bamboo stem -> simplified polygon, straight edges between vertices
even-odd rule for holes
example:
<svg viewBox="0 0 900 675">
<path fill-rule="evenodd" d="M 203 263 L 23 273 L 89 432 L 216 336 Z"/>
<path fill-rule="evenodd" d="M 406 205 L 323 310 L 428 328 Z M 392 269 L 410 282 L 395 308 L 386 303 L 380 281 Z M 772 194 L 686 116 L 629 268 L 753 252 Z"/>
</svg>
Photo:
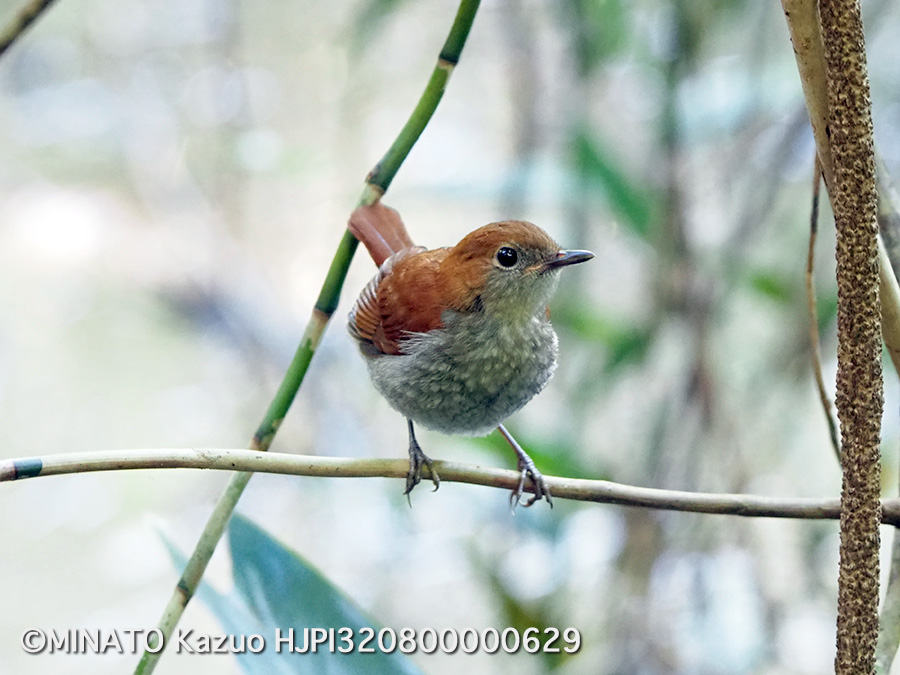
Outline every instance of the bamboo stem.
<svg viewBox="0 0 900 675">
<path fill-rule="evenodd" d="M 458 61 L 481 0 L 461 0 L 460 6 L 431 78 L 407 123 L 384 157 L 369 174 L 359 204 L 364 205 L 374 203 L 384 194 L 403 162 L 436 110 L 454 66 Z M 267 451 L 301 384 L 327 325 L 338 304 L 342 287 L 358 243 L 348 230 L 343 236 L 328 271 L 309 322 L 294 357 L 264 418 L 253 437 L 251 448 L 258 451 Z M 164 646 L 169 640 L 196 588 L 238 502 L 251 477 L 252 473 L 238 473 L 232 477 L 218 501 L 208 521 L 158 624 Z M 135 670 L 136 675 L 147 675 L 153 672 L 164 650 L 160 649 L 154 652 L 146 650 Z M 156 649 L 155 641 L 148 648 Z"/>
<path fill-rule="evenodd" d="M 370 173 L 367 179 L 367 189 L 359 205 L 373 203 L 375 199 L 368 200 L 373 187 L 382 193 L 387 191 L 397 171 L 426 126 L 442 97 L 449 79 L 459 59 L 476 14 L 480 0 L 463 0 L 460 5 L 451 30 L 439 55 L 438 60 L 424 92 L 409 119 L 386 154 Z"/>
</svg>

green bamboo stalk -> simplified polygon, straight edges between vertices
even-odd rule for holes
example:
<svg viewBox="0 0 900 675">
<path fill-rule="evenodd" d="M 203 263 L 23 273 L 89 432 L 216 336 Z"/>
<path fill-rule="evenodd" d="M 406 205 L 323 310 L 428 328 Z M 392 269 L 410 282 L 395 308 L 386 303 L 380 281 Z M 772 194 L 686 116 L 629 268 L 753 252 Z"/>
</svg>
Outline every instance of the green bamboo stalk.
<svg viewBox="0 0 900 675">
<path fill-rule="evenodd" d="M 438 61 L 425 90 L 417 105 L 406 124 L 389 150 L 368 176 L 367 189 L 371 186 L 380 189 L 382 195 L 387 190 L 397 171 L 426 126 L 444 93 L 447 82 L 458 61 L 476 14 L 480 0 L 462 0 L 452 27 L 439 56 Z M 373 202 L 366 200 L 368 196 L 365 191 L 360 205 Z"/>
<path fill-rule="evenodd" d="M 358 205 L 372 204 L 384 194 L 406 157 L 432 117 L 444 93 L 449 76 L 459 59 L 481 0 L 461 0 L 459 8 L 432 75 L 411 116 L 383 158 L 370 173 Z M 314 307 L 313 314 L 286 374 L 251 442 L 251 449 L 267 451 L 300 386 L 329 321 L 337 307 L 342 287 L 358 242 L 347 230 L 339 244 Z M 135 670 L 135 675 L 147 675 L 153 672 L 181 616 L 199 584 L 207 565 L 250 478 L 253 473 L 237 473 L 231 479 L 220 497 L 180 578 L 158 625 L 163 638 L 163 648 L 155 652 L 145 651 Z M 148 648 L 157 649 L 155 642 Z"/>
</svg>

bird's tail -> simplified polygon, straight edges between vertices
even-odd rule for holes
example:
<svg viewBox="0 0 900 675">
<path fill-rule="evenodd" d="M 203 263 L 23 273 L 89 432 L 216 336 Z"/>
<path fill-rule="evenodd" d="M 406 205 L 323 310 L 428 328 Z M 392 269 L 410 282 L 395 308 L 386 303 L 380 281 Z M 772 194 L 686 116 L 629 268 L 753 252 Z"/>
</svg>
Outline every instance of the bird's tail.
<svg viewBox="0 0 900 675">
<path fill-rule="evenodd" d="M 380 267 L 386 259 L 402 250 L 410 248 L 414 245 L 397 211 L 378 202 L 374 204 L 359 207 L 354 210 L 348 223 L 348 228 L 355 237 L 365 245 L 376 265 Z"/>
</svg>

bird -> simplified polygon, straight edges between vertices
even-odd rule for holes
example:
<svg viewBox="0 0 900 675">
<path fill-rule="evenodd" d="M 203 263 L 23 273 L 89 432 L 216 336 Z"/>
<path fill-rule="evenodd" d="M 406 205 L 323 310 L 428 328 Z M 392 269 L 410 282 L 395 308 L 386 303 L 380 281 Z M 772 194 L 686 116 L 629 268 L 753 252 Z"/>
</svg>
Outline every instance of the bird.
<svg viewBox="0 0 900 675">
<path fill-rule="evenodd" d="M 414 424 L 450 435 L 485 435 L 497 427 L 516 452 L 520 482 L 509 498 L 512 510 L 520 502 L 526 480 L 531 478 L 533 495 L 525 507 L 545 497 L 552 508 L 550 490 L 533 461 L 503 426 L 504 420 L 524 406 L 545 387 L 557 366 L 558 338 L 551 325 L 548 306 L 563 267 L 591 260 L 595 254 L 582 250 L 564 250 L 536 224 L 517 220 L 490 223 L 473 231 L 454 246 L 430 250 L 414 244 L 398 212 L 380 202 L 355 208 L 347 224 L 350 231 L 367 249 L 379 270 L 360 294 L 348 316 L 348 331 L 358 344 L 374 386 L 394 409 L 407 418 L 410 463 L 404 495 L 408 496 L 421 479 L 423 466 L 427 467 L 436 491 L 441 481 L 431 459 L 422 450 L 415 436 Z"/>
</svg>

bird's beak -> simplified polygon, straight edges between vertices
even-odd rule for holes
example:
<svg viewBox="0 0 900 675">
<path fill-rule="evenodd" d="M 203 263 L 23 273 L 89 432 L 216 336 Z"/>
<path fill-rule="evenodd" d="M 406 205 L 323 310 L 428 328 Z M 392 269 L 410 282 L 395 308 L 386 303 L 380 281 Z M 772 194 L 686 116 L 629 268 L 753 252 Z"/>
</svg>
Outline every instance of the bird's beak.
<svg viewBox="0 0 900 675">
<path fill-rule="evenodd" d="M 550 270 L 561 267 L 587 261 L 595 257 L 592 252 L 584 250 L 562 250 L 557 253 L 556 258 L 544 264 L 544 271 Z"/>
</svg>

